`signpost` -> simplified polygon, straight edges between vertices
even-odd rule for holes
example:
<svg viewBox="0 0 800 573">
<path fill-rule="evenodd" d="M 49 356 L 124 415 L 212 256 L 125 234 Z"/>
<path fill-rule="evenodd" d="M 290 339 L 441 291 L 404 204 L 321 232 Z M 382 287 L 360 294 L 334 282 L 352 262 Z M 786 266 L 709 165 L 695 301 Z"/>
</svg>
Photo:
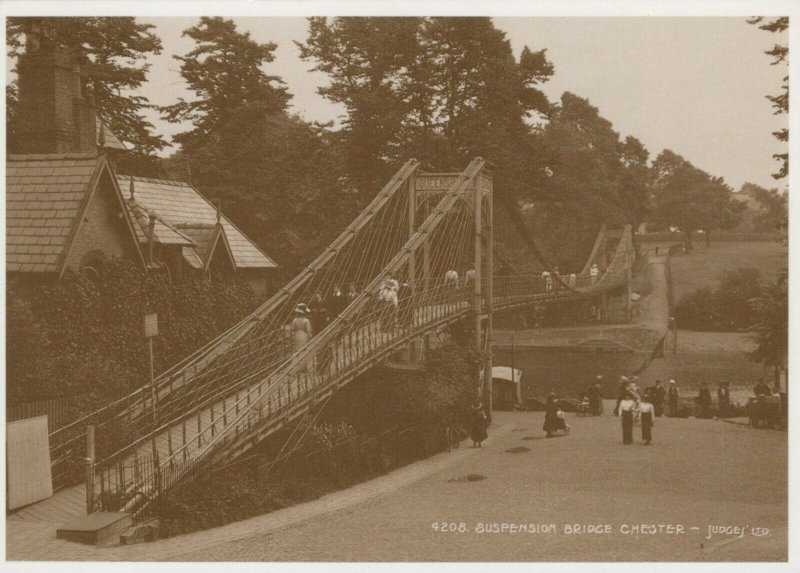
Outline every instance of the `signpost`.
<svg viewBox="0 0 800 573">
<path fill-rule="evenodd" d="M 157 390 L 154 381 L 154 369 L 153 340 L 158 334 L 158 318 L 156 313 L 144 315 L 144 336 L 148 343 L 149 365 L 149 377 L 151 392 L 152 424 L 152 460 L 154 471 L 156 492 L 160 492 L 161 483 L 160 466 L 158 452 L 156 442 L 157 416 Z"/>
</svg>

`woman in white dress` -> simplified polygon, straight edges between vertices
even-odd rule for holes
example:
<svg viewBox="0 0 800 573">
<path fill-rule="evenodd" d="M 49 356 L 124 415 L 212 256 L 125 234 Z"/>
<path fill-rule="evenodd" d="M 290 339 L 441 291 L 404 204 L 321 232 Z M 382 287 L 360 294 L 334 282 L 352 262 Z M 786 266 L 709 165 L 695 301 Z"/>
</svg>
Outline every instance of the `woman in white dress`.
<svg viewBox="0 0 800 573">
<path fill-rule="evenodd" d="M 312 328 L 311 323 L 308 317 L 310 311 L 307 305 L 303 303 L 299 303 L 294 310 L 295 317 L 291 324 L 291 345 L 293 354 L 300 351 L 309 341 L 312 336 Z"/>
</svg>

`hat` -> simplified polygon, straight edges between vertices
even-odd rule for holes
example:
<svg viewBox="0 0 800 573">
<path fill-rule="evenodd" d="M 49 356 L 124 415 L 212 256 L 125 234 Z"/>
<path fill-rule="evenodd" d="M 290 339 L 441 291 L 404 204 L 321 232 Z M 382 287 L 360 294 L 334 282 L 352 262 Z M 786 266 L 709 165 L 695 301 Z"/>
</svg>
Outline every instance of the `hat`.
<svg viewBox="0 0 800 573">
<path fill-rule="evenodd" d="M 670 384 L 676 384 L 676 381 L 673 379 L 671 379 L 670 382 Z"/>
<path fill-rule="evenodd" d="M 308 307 L 305 303 L 298 303 L 293 311 L 297 314 L 301 314 L 305 315 L 310 313 L 310 309 Z"/>
<path fill-rule="evenodd" d="M 602 375 L 598 375 L 597 374 L 596 379 L 602 379 L 603 377 Z"/>
</svg>

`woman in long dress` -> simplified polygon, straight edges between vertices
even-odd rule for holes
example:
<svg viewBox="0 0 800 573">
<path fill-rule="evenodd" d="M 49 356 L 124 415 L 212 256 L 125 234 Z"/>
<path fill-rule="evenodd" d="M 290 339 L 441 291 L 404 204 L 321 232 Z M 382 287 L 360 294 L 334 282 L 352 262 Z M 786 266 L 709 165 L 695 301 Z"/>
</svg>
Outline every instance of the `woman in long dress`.
<svg viewBox="0 0 800 573">
<path fill-rule="evenodd" d="M 312 336 L 312 327 L 311 322 L 308 317 L 310 310 L 306 304 L 300 303 L 295 308 L 294 312 L 295 316 L 291 324 L 291 348 L 293 353 L 300 351 L 309 341 Z"/>
<path fill-rule="evenodd" d="M 488 436 L 486 426 L 487 418 L 483 409 L 482 402 L 473 407 L 470 429 L 470 437 L 473 442 L 473 447 L 481 447 L 483 442 Z"/>
<path fill-rule="evenodd" d="M 559 430 L 568 433 L 570 428 L 567 424 L 558 405 L 555 393 L 551 392 L 547 397 L 543 430 L 545 431 L 548 438 L 555 436 Z"/>
</svg>

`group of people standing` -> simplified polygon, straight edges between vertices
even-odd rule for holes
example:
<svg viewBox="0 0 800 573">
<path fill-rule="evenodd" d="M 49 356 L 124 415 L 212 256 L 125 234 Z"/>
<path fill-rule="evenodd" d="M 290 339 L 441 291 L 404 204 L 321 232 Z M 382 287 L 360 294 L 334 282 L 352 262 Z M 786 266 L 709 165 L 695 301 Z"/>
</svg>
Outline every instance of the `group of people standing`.
<svg viewBox="0 0 800 573">
<path fill-rule="evenodd" d="M 543 271 L 541 276 L 547 293 L 559 289 L 565 283 L 570 288 L 576 288 L 577 284 L 577 275 L 574 273 L 570 273 L 564 280 L 557 266 L 555 267 L 552 273 L 548 270 Z"/>
<path fill-rule="evenodd" d="M 650 445 L 652 441 L 652 430 L 656 413 L 655 405 L 649 401 L 653 399 L 655 389 L 648 388 L 647 398 L 640 396 L 638 389 L 633 379 L 622 375 L 615 413 L 621 417 L 623 444 L 629 445 L 633 443 L 633 428 L 635 420 L 639 420 L 641 426 L 642 440 L 645 445 Z"/>
<path fill-rule="evenodd" d="M 308 304 L 301 302 L 296 305 L 293 312 L 293 319 L 290 324 L 291 340 L 291 349 L 293 353 L 299 351 L 307 344 L 314 334 L 323 330 L 329 322 L 341 313 L 357 296 L 355 285 L 350 284 L 347 293 L 343 293 L 337 284 L 333 287 L 327 297 L 323 297 L 320 291 L 315 292 Z"/>
</svg>

